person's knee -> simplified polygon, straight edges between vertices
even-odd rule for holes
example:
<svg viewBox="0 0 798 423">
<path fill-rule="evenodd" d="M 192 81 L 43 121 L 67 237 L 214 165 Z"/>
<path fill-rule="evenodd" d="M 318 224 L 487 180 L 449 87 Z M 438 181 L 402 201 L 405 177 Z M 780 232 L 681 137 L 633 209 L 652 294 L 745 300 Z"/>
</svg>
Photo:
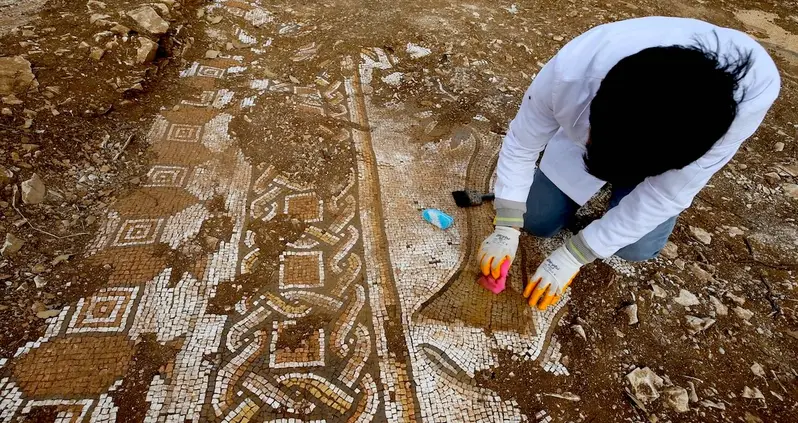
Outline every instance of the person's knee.
<svg viewBox="0 0 798 423">
<path fill-rule="evenodd" d="M 660 250 L 653 250 L 649 248 L 644 248 L 633 244 L 618 251 L 615 255 L 627 261 L 632 262 L 642 262 L 650 260 L 656 258 L 659 254 Z"/>
<path fill-rule="evenodd" d="M 542 238 L 551 238 L 558 234 L 563 227 L 554 222 L 536 221 L 525 221 L 524 230 L 528 233 L 534 236 Z"/>
</svg>

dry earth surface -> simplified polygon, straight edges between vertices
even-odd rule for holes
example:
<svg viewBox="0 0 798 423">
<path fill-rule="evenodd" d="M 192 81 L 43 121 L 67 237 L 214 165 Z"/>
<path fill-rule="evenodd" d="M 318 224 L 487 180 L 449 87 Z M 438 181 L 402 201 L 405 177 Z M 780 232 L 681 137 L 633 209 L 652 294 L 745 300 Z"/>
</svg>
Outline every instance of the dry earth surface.
<svg viewBox="0 0 798 423">
<path fill-rule="evenodd" d="M 798 422 L 798 61 L 798 4 L 794 1 L 472 1 L 468 2 L 199 0 L 0 0 L 0 243 L 0 422 L 493 421 L 705 421 Z M 541 314 L 523 305 L 520 282 L 559 241 L 524 237 L 509 290 L 496 297 L 475 285 L 474 249 L 490 230 L 491 206 L 457 210 L 448 193 L 455 188 L 489 189 L 501 138 L 531 79 L 560 46 L 594 25 L 648 14 L 693 17 L 746 31 L 770 50 L 782 74 L 782 93 L 760 129 L 682 215 L 664 255 L 650 263 L 632 264 L 614 259 L 588 266 L 556 309 Z M 431 206 L 454 215 L 455 226 L 443 232 L 421 220 L 420 211 Z M 577 227 L 602 214 L 606 195 L 582 209 Z"/>
</svg>

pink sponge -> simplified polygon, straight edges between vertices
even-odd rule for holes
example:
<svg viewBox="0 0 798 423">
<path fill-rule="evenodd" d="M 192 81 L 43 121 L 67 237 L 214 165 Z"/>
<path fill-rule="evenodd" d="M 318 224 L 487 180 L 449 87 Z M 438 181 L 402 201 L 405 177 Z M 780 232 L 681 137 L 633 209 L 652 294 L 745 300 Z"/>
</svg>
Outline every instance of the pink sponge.
<svg viewBox="0 0 798 423">
<path fill-rule="evenodd" d="M 486 289 L 494 293 L 494 294 L 498 294 L 504 290 L 506 286 L 506 281 L 508 272 L 511 264 L 510 260 L 505 260 L 502 264 L 500 270 L 500 274 L 499 278 L 493 278 L 492 275 L 485 276 L 481 275 L 478 281 L 478 283 Z"/>
</svg>

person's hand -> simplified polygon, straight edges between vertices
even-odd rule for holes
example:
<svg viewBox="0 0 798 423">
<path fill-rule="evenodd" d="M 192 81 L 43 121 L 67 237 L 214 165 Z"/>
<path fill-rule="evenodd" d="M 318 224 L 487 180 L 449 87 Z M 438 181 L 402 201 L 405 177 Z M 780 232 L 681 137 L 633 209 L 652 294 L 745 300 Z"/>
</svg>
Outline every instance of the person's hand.
<svg viewBox="0 0 798 423">
<path fill-rule="evenodd" d="M 539 267 L 526 286 L 522 296 L 528 299 L 529 306 L 536 306 L 539 310 L 544 311 L 550 306 L 556 304 L 578 273 L 582 265 L 572 253 L 563 245 L 552 253 Z"/>
<path fill-rule="evenodd" d="M 506 273 L 516 254 L 519 242 L 520 231 L 511 227 L 497 226 L 492 234 L 483 241 L 478 252 L 479 266 L 483 276 L 490 276 L 497 280 L 502 276 L 506 277 Z M 504 275 L 502 275 L 502 268 L 504 268 Z"/>
</svg>

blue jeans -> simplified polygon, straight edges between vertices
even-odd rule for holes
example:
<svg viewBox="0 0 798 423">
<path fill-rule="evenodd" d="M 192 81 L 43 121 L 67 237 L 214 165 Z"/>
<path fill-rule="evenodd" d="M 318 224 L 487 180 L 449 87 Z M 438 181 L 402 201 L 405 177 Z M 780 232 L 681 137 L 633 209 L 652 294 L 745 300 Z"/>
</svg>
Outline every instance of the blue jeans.
<svg viewBox="0 0 798 423">
<path fill-rule="evenodd" d="M 578 204 L 565 194 L 538 169 L 527 200 L 527 211 L 524 217 L 524 229 L 533 235 L 546 238 L 553 237 L 571 221 L 579 208 Z M 656 257 L 665 245 L 675 226 L 678 215 L 674 216 L 661 224 L 636 242 L 617 251 L 615 255 L 623 259 L 636 262 L 649 260 Z M 609 207 L 613 208 L 619 204 L 622 198 L 630 193 L 635 187 L 613 187 Z"/>
</svg>

